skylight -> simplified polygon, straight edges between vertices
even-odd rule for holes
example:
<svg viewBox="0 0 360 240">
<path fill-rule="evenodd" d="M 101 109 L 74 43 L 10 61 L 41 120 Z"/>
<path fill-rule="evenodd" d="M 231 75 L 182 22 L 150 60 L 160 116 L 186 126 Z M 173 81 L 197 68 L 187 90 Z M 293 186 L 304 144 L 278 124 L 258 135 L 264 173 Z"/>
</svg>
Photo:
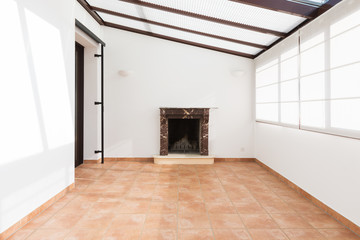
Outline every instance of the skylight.
<svg viewBox="0 0 360 240">
<path fill-rule="evenodd" d="M 97 22 L 105 26 L 177 42 L 249 58 L 254 58 L 286 37 L 303 22 L 312 20 L 325 11 L 317 11 L 319 6 L 327 2 L 327 0 L 272 0 L 270 4 L 268 1 L 236 0 L 121 0 L 77 0 L 94 18 Z M 342 0 L 336 0 L 326 3 L 330 7 Z"/>
<path fill-rule="evenodd" d="M 315 7 L 319 7 L 329 1 L 330 0 L 287 0 L 289 1 L 305 5 Z"/>
</svg>

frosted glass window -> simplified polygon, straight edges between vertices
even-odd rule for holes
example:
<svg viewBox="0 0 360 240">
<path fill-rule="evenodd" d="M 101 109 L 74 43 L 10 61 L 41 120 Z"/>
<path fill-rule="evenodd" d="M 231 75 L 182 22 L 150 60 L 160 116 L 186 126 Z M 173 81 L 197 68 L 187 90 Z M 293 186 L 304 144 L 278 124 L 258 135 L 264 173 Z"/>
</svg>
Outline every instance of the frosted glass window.
<svg viewBox="0 0 360 240">
<path fill-rule="evenodd" d="M 355 130 L 359 131 L 360 129 L 360 99 L 347 99 L 345 100 L 335 100 L 331 101 L 331 127 L 344 129 Z"/>
<path fill-rule="evenodd" d="M 330 59 L 331 67 L 335 67 L 354 62 L 360 61 L 360 27 L 356 28 L 335 37 L 330 41 Z"/>
<path fill-rule="evenodd" d="M 325 67 L 325 47 L 324 43 L 323 43 L 307 50 L 301 53 L 301 75 L 303 76 L 309 74 L 315 73 L 316 72 L 323 71 Z"/>
<path fill-rule="evenodd" d="M 356 97 L 360 97 L 360 63 L 356 63 L 358 64 L 353 64 L 348 66 L 335 69 L 334 68 L 331 72 L 331 98 L 339 98 Z"/>
<path fill-rule="evenodd" d="M 294 102 L 296 103 L 281 103 L 281 122 L 287 124 L 292 124 L 294 125 L 299 123 L 299 107 L 298 102 Z"/>
<path fill-rule="evenodd" d="M 278 102 L 278 86 L 276 83 L 275 85 L 271 85 L 259 88 L 256 89 L 256 101 L 257 103 L 272 102 Z"/>
<path fill-rule="evenodd" d="M 298 87 L 298 83 L 297 78 L 296 80 L 286 81 L 288 82 L 283 82 L 280 84 L 281 92 L 281 100 L 282 102 L 287 101 L 298 101 L 298 94 L 299 96 Z"/>
<path fill-rule="evenodd" d="M 257 104 L 256 107 L 256 118 L 258 119 L 270 121 L 277 122 L 278 120 L 278 104 L 276 103 L 271 103 L 267 104 Z"/>
<path fill-rule="evenodd" d="M 272 66 L 277 64 L 278 63 L 278 59 L 273 59 L 275 60 L 272 60 L 261 66 L 256 68 L 256 72 L 260 72 Z"/>
<path fill-rule="evenodd" d="M 325 99 L 325 74 L 323 71 L 322 73 L 311 75 L 310 76 L 301 78 L 300 83 L 300 98 L 302 101 L 307 100 L 312 100 Z"/>
<path fill-rule="evenodd" d="M 359 22 L 360 16 L 360 10 L 357 11 L 333 24 L 330 27 L 330 36 L 332 37 L 351 28 L 356 26 L 360 24 L 360 20 Z"/>
<path fill-rule="evenodd" d="M 282 62 L 281 65 L 281 81 L 292 79 L 298 77 L 298 57 L 296 56 Z"/>
<path fill-rule="evenodd" d="M 300 50 L 303 51 L 304 51 L 316 45 L 322 43 L 325 39 L 323 31 L 322 33 L 321 33 L 302 42 L 300 46 Z"/>
<path fill-rule="evenodd" d="M 258 87 L 275 83 L 279 82 L 278 81 L 278 66 L 277 64 L 260 72 L 256 74 L 256 87 Z"/>
<path fill-rule="evenodd" d="M 325 128 L 325 101 L 316 101 L 312 102 L 305 102 L 301 103 L 301 125 L 310 127 L 319 128 Z"/>
<path fill-rule="evenodd" d="M 282 53 L 281 55 L 281 59 L 282 61 L 286 59 L 294 56 L 298 54 L 298 48 L 297 46 L 293 48 Z"/>
</svg>

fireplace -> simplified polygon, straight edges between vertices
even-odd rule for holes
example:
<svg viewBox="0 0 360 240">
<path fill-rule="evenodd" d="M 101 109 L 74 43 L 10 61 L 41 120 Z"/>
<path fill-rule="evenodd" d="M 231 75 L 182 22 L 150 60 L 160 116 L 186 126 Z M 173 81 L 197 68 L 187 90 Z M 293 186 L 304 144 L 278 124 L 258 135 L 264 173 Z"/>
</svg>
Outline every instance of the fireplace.
<svg viewBox="0 0 360 240">
<path fill-rule="evenodd" d="M 200 155 L 208 155 L 208 130 L 209 112 L 209 108 L 160 108 L 160 156 L 168 155 L 168 153 L 200 153 Z"/>
</svg>

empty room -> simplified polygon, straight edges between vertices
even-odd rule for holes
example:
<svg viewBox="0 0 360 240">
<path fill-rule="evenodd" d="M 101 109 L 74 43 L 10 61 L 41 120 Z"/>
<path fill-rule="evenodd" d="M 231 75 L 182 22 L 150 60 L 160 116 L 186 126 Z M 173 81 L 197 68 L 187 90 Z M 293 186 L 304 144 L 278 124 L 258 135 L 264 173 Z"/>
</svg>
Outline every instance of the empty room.
<svg viewBox="0 0 360 240">
<path fill-rule="evenodd" d="M 65 0 L 57 1 L 35 0 L 7 0 L 1 2 L 2 10 L 0 16 L 2 55 L 0 96 L 3 114 L 0 119 L 0 144 L 2 151 L 0 162 L 0 240 L 360 240 L 360 0 Z"/>
</svg>

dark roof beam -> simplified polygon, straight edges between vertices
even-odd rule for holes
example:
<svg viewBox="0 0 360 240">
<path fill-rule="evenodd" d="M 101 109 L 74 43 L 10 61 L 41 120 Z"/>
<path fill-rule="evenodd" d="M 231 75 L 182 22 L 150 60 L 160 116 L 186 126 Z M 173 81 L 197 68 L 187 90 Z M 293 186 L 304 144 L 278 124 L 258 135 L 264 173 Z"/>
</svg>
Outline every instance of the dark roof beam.
<svg viewBox="0 0 360 240">
<path fill-rule="evenodd" d="M 98 14 L 91 10 L 91 6 L 88 4 L 86 0 L 77 0 L 79 3 L 94 19 L 95 20 L 101 25 L 104 25 L 104 23 L 100 16 Z"/>
</svg>

